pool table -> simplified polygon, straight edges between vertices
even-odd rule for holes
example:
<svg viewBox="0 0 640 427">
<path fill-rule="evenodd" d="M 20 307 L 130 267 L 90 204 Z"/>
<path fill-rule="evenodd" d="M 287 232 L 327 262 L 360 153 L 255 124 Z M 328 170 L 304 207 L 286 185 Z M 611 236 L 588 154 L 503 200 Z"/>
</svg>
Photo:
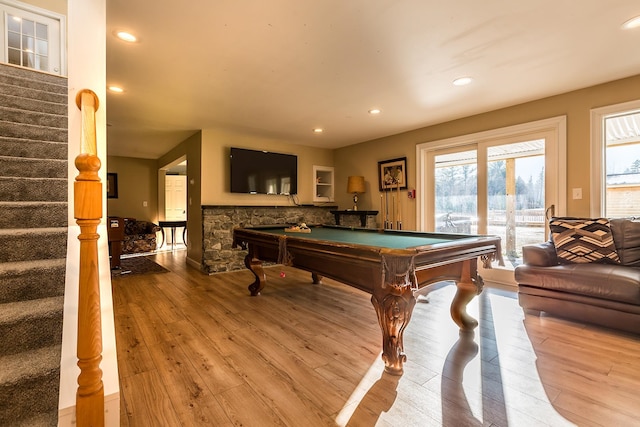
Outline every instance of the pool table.
<svg viewBox="0 0 640 427">
<path fill-rule="evenodd" d="M 312 272 L 313 283 L 320 283 L 323 276 L 328 277 L 370 293 L 383 336 L 383 359 L 385 363 L 385 372 L 401 376 L 406 358 L 403 347 L 403 333 L 410 320 L 415 301 L 414 291 L 430 284 L 445 280 L 456 281 L 457 290 L 451 305 L 451 316 L 461 330 L 473 330 L 479 323 L 466 312 L 466 307 L 473 297 L 482 291 L 483 283 L 477 272 L 477 259 L 481 259 L 488 268 L 493 260 L 502 261 L 499 237 L 493 236 L 365 229 L 333 226 L 311 226 L 309 232 L 293 232 L 285 231 L 288 226 L 275 226 L 233 229 L 233 244 L 249 251 L 244 260 L 246 266 L 255 276 L 255 281 L 248 287 L 252 296 L 259 295 L 267 282 L 262 266 L 262 261 L 269 261 L 292 266 Z"/>
</svg>

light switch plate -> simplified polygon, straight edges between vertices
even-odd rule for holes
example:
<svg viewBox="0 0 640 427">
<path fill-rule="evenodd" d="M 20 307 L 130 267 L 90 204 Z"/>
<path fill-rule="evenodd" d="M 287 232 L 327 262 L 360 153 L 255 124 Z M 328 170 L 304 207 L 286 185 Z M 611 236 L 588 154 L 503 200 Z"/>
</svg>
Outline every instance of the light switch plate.
<svg viewBox="0 0 640 427">
<path fill-rule="evenodd" d="M 576 200 L 582 199 L 582 188 L 573 188 L 572 191 L 572 197 L 575 201 Z"/>
</svg>

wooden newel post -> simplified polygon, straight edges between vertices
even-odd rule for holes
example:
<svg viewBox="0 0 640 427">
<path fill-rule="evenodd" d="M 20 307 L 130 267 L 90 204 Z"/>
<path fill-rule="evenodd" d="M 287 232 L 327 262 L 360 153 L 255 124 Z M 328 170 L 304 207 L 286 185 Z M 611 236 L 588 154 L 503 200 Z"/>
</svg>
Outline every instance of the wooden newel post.
<svg viewBox="0 0 640 427">
<path fill-rule="evenodd" d="M 97 229 L 102 217 L 102 185 L 98 173 L 101 163 L 96 154 L 95 112 L 98 107 L 98 98 L 91 90 L 81 90 L 75 100 L 82 113 L 81 154 L 76 157 L 75 164 L 79 172 L 74 185 L 74 216 L 81 230 L 78 238 L 80 242 L 78 321 L 77 354 L 80 371 L 76 400 L 76 422 L 79 427 L 89 426 L 93 427 L 104 426 L 104 390 L 100 365 L 102 358 L 102 339 L 100 290 L 98 260 L 98 238 Z"/>
</svg>

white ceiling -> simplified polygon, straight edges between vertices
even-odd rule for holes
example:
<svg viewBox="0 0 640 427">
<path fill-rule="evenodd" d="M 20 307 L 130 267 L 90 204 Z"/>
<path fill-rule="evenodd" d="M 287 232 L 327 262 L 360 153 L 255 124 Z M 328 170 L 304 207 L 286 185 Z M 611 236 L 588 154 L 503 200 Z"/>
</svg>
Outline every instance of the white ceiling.
<svg viewBox="0 0 640 427">
<path fill-rule="evenodd" d="M 623 31 L 620 24 L 640 13 L 640 0 L 390 0 L 229 0 L 176 2 L 167 0 L 108 0 L 107 5 L 107 83 L 123 86 L 125 93 L 107 95 L 108 155 L 157 158 L 199 129 L 226 129 L 303 145 L 336 148 L 638 74 L 640 74 L 640 28 Z M 139 42 L 129 45 L 112 36 L 116 30 L 127 30 L 139 36 Z M 451 83 L 460 76 L 473 76 L 473 83 L 459 88 Z M 373 117 L 366 111 L 379 107 L 383 113 Z M 325 128 L 324 134 L 313 134 L 314 127 Z"/>
</svg>

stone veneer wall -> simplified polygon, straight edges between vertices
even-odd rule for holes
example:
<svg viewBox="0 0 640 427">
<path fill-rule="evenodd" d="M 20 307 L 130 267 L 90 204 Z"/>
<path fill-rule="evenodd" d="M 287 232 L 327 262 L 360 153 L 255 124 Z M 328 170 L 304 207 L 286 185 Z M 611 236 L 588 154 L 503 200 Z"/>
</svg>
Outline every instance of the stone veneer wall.
<svg viewBox="0 0 640 427">
<path fill-rule="evenodd" d="M 245 269 L 244 260 L 247 252 L 239 248 L 232 248 L 233 232 L 233 227 L 281 224 L 299 224 L 303 222 L 309 224 L 335 224 L 335 217 L 329 210 L 336 210 L 337 206 L 287 206 L 279 207 L 233 206 L 202 206 L 203 222 L 203 257 L 201 265 L 204 272 L 208 274 Z"/>
</svg>

